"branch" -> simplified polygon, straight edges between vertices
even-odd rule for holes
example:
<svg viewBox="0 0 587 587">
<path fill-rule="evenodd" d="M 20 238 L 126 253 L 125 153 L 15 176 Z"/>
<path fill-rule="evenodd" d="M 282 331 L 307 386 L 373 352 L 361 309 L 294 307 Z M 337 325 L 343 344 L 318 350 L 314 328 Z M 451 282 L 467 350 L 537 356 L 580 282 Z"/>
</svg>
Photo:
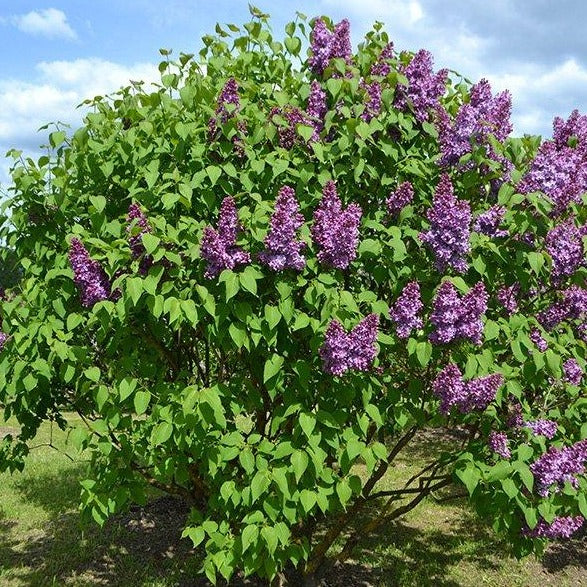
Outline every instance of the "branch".
<svg viewBox="0 0 587 587">
<path fill-rule="evenodd" d="M 385 523 L 396 519 L 407 513 L 413 509 L 426 497 L 434 491 L 448 485 L 452 482 L 451 478 L 446 478 L 432 486 L 430 484 L 421 490 L 416 497 L 406 504 L 388 513 L 391 505 L 395 500 L 393 495 L 387 503 L 381 516 L 371 520 L 352 534 L 347 541 L 343 549 L 334 559 L 341 562 L 346 560 L 351 556 L 354 549 L 360 540 L 367 534 L 372 532 Z"/>
</svg>

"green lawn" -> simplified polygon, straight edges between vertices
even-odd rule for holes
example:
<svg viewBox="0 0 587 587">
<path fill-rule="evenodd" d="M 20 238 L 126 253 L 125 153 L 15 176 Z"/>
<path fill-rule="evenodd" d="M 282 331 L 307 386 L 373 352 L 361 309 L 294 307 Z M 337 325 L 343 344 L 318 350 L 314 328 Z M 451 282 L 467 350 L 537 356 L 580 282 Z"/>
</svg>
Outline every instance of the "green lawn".
<svg viewBox="0 0 587 587">
<path fill-rule="evenodd" d="M 182 504 L 170 498 L 157 497 L 145 508 L 133 508 L 127 513 L 112 520 L 101 530 L 95 526 L 80 527 L 77 509 L 80 479 L 84 478 L 86 463 L 73 449 L 69 449 L 73 462 L 52 448 L 40 447 L 33 450 L 23 473 L 0 475 L 0 586 L 59 585 L 183 586 L 208 584 L 195 576 L 199 562 L 187 542 L 180 539 L 182 521 L 186 511 Z M 517 561 L 508 555 L 506 546 L 468 510 L 464 502 L 454 501 L 439 504 L 429 501 L 414 511 L 403 521 L 368 539 L 356 553 L 356 560 L 336 569 L 325 578 L 325 585 L 332 586 L 372 585 L 381 587 L 430 585 L 443 587 L 464 586 L 572 586 L 587 585 L 587 552 L 584 538 L 551 547 L 542 563 L 533 558 Z M 403 477 L 423 460 L 431 439 L 427 437 L 421 439 L 400 461 L 387 480 Z M 46 444 L 51 436 L 50 426 L 44 425 L 34 444 Z M 53 430 L 53 443 L 66 449 L 64 432 Z"/>
</svg>

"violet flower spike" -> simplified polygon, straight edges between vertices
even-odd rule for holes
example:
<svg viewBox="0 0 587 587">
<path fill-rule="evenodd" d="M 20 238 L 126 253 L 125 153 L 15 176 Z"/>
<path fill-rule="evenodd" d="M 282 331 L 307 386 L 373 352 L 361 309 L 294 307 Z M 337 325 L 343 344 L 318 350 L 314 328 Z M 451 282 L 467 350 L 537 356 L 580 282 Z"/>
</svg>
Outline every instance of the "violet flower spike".
<svg viewBox="0 0 587 587">
<path fill-rule="evenodd" d="M 391 319 L 396 325 L 396 331 L 399 338 L 407 338 L 413 330 L 417 330 L 423 328 L 423 322 L 419 314 L 423 308 L 423 304 L 421 300 L 420 289 L 419 285 L 417 281 L 412 281 L 405 286 L 395 303 L 389 310 L 389 315 Z"/>
<path fill-rule="evenodd" d="M 489 435 L 488 440 L 488 445 L 491 451 L 505 459 L 511 459 L 511 452 L 509 446 L 508 438 L 505 433 L 501 432 L 492 431 Z"/>
<path fill-rule="evenodd" d="M 345 270 L 356 257 L 359 240 L 359 225 L 362 212 L 358 204 L 352 203 L 344 210 L 337 193 L 335 183 L 330 180 L 324 185 L 323 196 L 317 209 L 314 213 L 314 222 L 311 229 L 312 239 L 319 249 L 317 255 L 318 259 L 321 264 Z"/>
<path fill-rule="evenodd" d="M 88 252 L 82 243 L 77 237 L 73 237 L 70 242 L 69 261 L 74 273 L 74 281 L 79 291 L 81 304 L 86 307 L 91 307 L 98 302 L 109 298 L 111 290 L 111 285 L 107 275 L 98 261 L 91 259 Z"/>
<path fill-rule="evenodd" d="M 227 269 L 233 270 L 237 266 L 250 263 L 251 259 L 250 254 L 244 251 L 236 245 L 237 236 L 241 230 L 234 198 L 229 196 L 223 199 L 220 210 L 217 230 L 210 226 L 205 226 L 200 247 L 200 256 L 208 262 L 204 275 L 207 279 L 211 279 L 219 275 L 222 270 Z"/>
<path fill-rule="evenodd" d="M 452 182 L 447 174 L 443 174 L 437 186 L 432 206 L 427 213 L 427 217 L 430 222 L 429 230 L 420 234 L 420 240 L 429 246 L 436 258 L 435 265 L 438 271 L 443 272 L 449 267 L 460 273 L 465 273 L 468 269 L 468 263 L 466 257 L 470 251 L 470 234 L 471 214 L 469 202 L 455 198 Z"/>
<path fill-rule="evenodd" d="M 294 190 L 288 186 L 283 186 L 280 191 L 276 200 L 274 213 L 271 218 L 269 231 L 265 239 L 265 250 L 259 254 L 259 260 L 275 271 L 291 268 L 299 271 L 305 267 L 305 257 L 300 253 L 307 245 L 302 241 L 297 239 L 296 232 L 304 224 L 304 219 L 299 210 L 299 205 L 296 199 Z"/>
</svg>

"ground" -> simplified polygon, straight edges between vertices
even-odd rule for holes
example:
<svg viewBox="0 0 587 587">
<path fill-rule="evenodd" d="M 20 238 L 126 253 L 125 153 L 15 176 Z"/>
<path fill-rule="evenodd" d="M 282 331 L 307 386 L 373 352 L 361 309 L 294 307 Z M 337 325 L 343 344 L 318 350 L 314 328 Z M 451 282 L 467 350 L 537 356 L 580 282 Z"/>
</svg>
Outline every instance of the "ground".
<svg viewBox="0 0 587 587">
<path fill-rule="evenodd" d="M 18 587 L 42 585 L 108 586 L 195 587 L 210 585 L 206 580 L 196 577 L 200 557 L 180 535 L 187 510 L 185 504 L 173 498 L 157 495 L 146 507 L 135 507 L 109 521 L 103 529 L 80 525 L 77 507 L 80 479 L 84 478 L 87 464 L 71 449 L 72 462 L 54 449 L 42 446 L 33 450 L 24 473 L 0 475 L 0 587 Z M 511 557 L 505 544 L 469 510 L 464 499 L 442 503 L 426 502 L 402 521 L 369 538 L 356 553 L 355 560 L 331 570 L 322 579 L 323 587 L 394 586 L 474 587 L 553 586 L 570 587 L 587 586 L 587 534 L 550 547 L 542 562 L 531 556 L 519 562 Z M 392 475 L 401 475 L 423 458 L 438 439 L 424 434 L 399 462 Z M 237 579 L 231 584 L 235 587 L 260 585 L 255 581 Z M 46 443 L 51 433 L 46 425 L 38 439 L 38 444 Z M 63 448 L 65 435 L 54 431 L 54 442 Z M 3 427 L 0 436 L 12 431 Z"/>
</svg>

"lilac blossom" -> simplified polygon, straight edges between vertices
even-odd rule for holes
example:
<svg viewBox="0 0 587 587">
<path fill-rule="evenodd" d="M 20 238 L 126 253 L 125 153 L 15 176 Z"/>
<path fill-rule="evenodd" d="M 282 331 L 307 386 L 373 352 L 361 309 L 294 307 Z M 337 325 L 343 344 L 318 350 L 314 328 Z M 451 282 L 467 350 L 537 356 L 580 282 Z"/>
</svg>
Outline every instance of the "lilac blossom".
<svg viewBox="0 0 587 587">
<path fill-rule="evenodd" d="M 465 401 L 467 394 L 467 390 L 466 385 L 462 377 L 462 374 L 457 365 L 453 363 L 449 363 L 443 370 L 439 372 L 434 381 L 432 391 L 440 400 L 440 410 L 444 415 L 448 414 L 453 406 L 458 405 Z"/>
<path fill-rule="evenodd" d="M 473 228 L 475 231 L 490 237 L 505 237 L 509 234 L 507 230 L 499 229 L 499 225 L 500 225 L 506 212 L 506 208 L 503 206 L 495 205 L 488 210 L 480 214 L 476 219 L 474 223 Z"/>
<path fill-rule="evenodd" d="M 572 203 L 580 203 L 582 194 L 587 190 L 587 116 L 580 115 L 578 111 L 574 110 L 566 121 L 557 116 L 553 121 L 553 139 L 542 143 L 526 174 L 518 185 L 518 191 L 525 194 L 538 191 L 542 191 L 553 204 L 553 215 L 559 215 Z"/>
<path fill-rule="evenodd" d="M 308 99 L 307 114 L 312 120 L 312 125 L 314 128 L 314 134 L 312 138 L 313 141 L 318 141 L 320 132 L 324 129 L 324 120 L 328 110 L 326 93 L 322 88 L 320 84 L 317 80 L 313 80 L 310 87 L 310 93 Z"/>
<path fill-rule="evenodd" d="M 304 224 L 304 219 L 299 210 L 299 205 L 296 199 L 294 189 L 288 186 L 283 186 L 280 191 L 275 203 L 275 209 L 271 217 L 269 232 L 265 238 L 265 250 L 259 254 L 259 260 L 275 271 L 291 268 L 302 271 L 305 265 L 305 258 L 301 253 L 307 244 L 296 238 L 296 232 Z"/>
<path fill-rule="evenodd" d="M 512 125 L 510 121 L 511 109 L 511 95 L 506 90 L 493 97 L 489 82 L 484 79 L 471 87 L 470 101 L 461 105 L 453 122 L 443 108 L 438 108 L 438 121 L 437 125 L 442 156 L 440 163 L 443 167 L 457 164 L 462 156 L 471 152 L 474 145 L 483 145 L 489 157 L 496 160 L 500 160 L 491 147 L 488 138 L 491 133 L 499 141 L 504 141 L 512 131 Z"/>
<path fill-rule="evenodd" d="M 223 125 L 238 112 L 240 105 L 240 100 L 238 92 L 238 84 L 234 78 L 229 78 L 223 87 L 218 98 L 215 113 L 216 116 L 211 118 L 208 123 L 208 129 L 210 140 L 215 139 L 218 131 L 218 120 Z"/>
<path fill-rule="evenodd" d="M 360 86 L 366 91 L 366 99 L 363 112 L 360 117 L 365 121 L 368 122 L 375 117 L 380 114 L 382 105 L 381 91 L 382 92 L 381 84 L 377 82 L 366 83 L 363 81 Z"/>
<path fill-rule="evenodd" d="M 430 321 L 435 328 L 429 338 L 434 344 L 445 344 L 460 339 L 467 339 L 476 344 L 481 344 L 483 329 L 482 316 L 487 309 L 488 296 L 483 283 L 479 282 L 461 298 L 453 284 L 449 281 L 445 281 L 440 285 L 435 299 Z"/>
<path fill-rule="evenodd" d="M 497 299 L 506 311 L 508 315 L 512 315 L 518 311 L 518 297 L 520 290 L 520 283 L 515 283 L 509 286 L 504 286 L 499 289 L 497 293 Z"/>
<path fill-rule="evenodd" d="M 520 427 L 524 425 L 524 421 L 522 413 L 522 406 L 518 401 L 511 406 L 510 412 L 507 419 L 507 426 L 512 428 L 516 428 Z"/>
<path fill-rule="evenodd" d="M 96 303 L 106 299 L 110 296 L 111 286 L 108 277 L 99 262 L 90 258 L 89 254 L 80 240 L 76 236 L 70 241 L 69 261 L 74 273 L 74 281 L 79 291 L 80 295 L 81 304 L 86 307 L 91 307 Z"/>
<path fill-rule="evenodd" d="M 563 486 L 565 482 L 569 482 L 576 489 L 578 484 L 577 476 L 585 473 L 585 464 L 587 460 L 587 438 L 574 444 L 563 448 L 552 447 L 535 461 L 530 467 L 535 479 L 537 493 L 542 496 L 547 496 L 550 492 L 553 486 L 556 493 Z"/>
<path fill-rule="evenodd" d="M 369 314 L 347 334 L 341 323 L 336 320 L 331 321 L 326 332 L 325 341 L 318 352 L 323 361 L 323 370 L 327 373 L 339 376 L 343 374 L 348 370 L 354 370 L 365 371 L 370 369 L 376 353 L 375 341 L 377 336 L 379 317 L 375 314 Z"/>
<path fill-rule="evenodd" d="M 576 386 L 580 385 L 583 375 L 583 371 L 578 362 L 574 358 L 570 358 L 564 362 L 563 366 L 564 376 L 564 380 L 569 383 Z"/>
<path fill-rule="evenodd" d="M 420 288 L 417 281 L 412 281 L 405 286 L 395 303 L 389 310 L 389 315 L 391 319 L 396 325 L 396 329 L 398 337 L 403 338 L 407 338 L 413 329 L 421 329 L 423 325 L 422 319 L 419 314 L 423 307 L 420 294 Z"/>
<path fill-rule="evenodd" d="M 386 201 L 387 210 L 390 216 L 397 216 L 403 209 L 403 208 L 413 201 L 414 191 L 412 184 L 408 181 L 404 181 L 398 186 L 396 190 L 389 195 Z"/>
<path fill-rule="evenodd" d="M 505 433 L 501 432 L 492 431 L 489 435 L 488 440 L 488 445 L 491 451 L 497 454 L 505 459 L 509 459 L 511 456 L 511 452 L 509 446 L 508 438 Z"/>
<path fill-rule="evenodd" d="M 389 42 L 382 50 L 378 57 L 376 62 L 372 66 L 370 72 L 371 75 L 377 75 L 383 77 L 387 76 L 391 71 L 391 66 L 388 61 L 393 58 L 393 43 Z"/>
<path fill-rule="evenodd" d="M 531 530 L 528 528 L 523 528 L 523 534 L 529 537 L 554 539 L 561 538 L 569 538 L 582 527 L 585 519 L 581 516 L 565 516 L 561 517 L 555 517 L 553 521 L 549 523 L 542 519 L 538 521 L 537 525 Z"/>
<path fill-rule="evenodd" d="M 552 259 L 552 276 L 555 281 L 560 281 L 560 279 L 572 275 L 584 262 L 584 255 L 582 237 L 581 233 L 572 220 L 569 220 L 556 226 L 549 231 L 545 239 L 546 249 Z"/>
<path fill-rule="evenodd" d="M 317 209 L 314 213 L 314 222 L 311 229 L 312 238 L 319 248 L 317 256 L 320 263 L 339 269 L 346 269 L 356 257 L 359 238 L 359 224 L 362 212 L 358 204 L 352 203 L 344 210 L 337 193 L 335 183 L 331 179 L 324 185 L 323 196 Z"/>
<path fill-rule="evenodd" d="M 224 269 L 233 269 L 237 266 L 249 263 L 251 259 L 249 254 L 236 245 L 237 236 L 242 229 L 239 223 L 237 211 L 234 198 L 229 196 L 224 198 L 221 205 L 217 230 L 209 226 L 204 228 L 200 249 L 201 257 L 206 260 L 208 264 L 204 274 L 206 278 L 214 278 Z"/>
<path fill-rule="evenodd" d="M 430 222 L 429 230 L 420 234 L 420 239 L 431 248 L 436 258 L 435 265 L 438 271 L 444 272 L 448 266 L 460 273 L 467 272 L 468 264 L 465 257 L 470 251 L 469 239 L 470 235 L 471 214 L 469 202 L 455 198 L 452 182 L 448 175 L 442 174 L 434 195 L 432 207 L 427 211 L 427 217 Z"/>
<path fill-rule="evenodd" d="M 345 19 L 335 25 L 333 32 L 329 31 L 323 19 L 317 18 L 314 23 L 310 39 L 311 43 L 310 50 L 311 54 L 308 60 L 309 67 L 316 75 L 321 75 L 329 64 L 331 59 L 336 58 L 343 58 L 349 64 L 351 56 L 350 29 L 349 21 Z"/>
<path fill-rule="evenodd" d="M 548 344 L 546 340 L 542 336 L 540 332 L 537 328 L 531 328 L 529 335 L 530 340 L 534 343 L 540 352 L 544 352 L 548 349 Z"/>
<path fill-rule="evenodd" d="M 6 343 L 9 338 L 9 336 L 5 333 L 0 331 L 0 350 L 1 352 Z"/>
<path fill-rule="evenodd" d="M 443 69 L 434 74 L 433 67 L 433 59 L 431 53 L 426 50 L 421 49 L 414 55 L 409 64 L 400 66 L 398 71 L 408 79 L 408 87 L 398 84 L 396 91 L 395 105 L 404 111 L 410 103 L 418 121 L 423 122 L 428 120 L 430 110 L 435 110 L 439 104 L 439 98 L 445 93 L 448 70 Z"/>
<path fill-rule="evenodd" d="M 502 374 L 492 374 L 465 382 L 457 365 L 450 362 L 443 370 L 439 372 L 433 384 L 433 392 L 440 400 L 440 412 L 447 415 L 453 407 L 457 407 L 462 413 L 468 413 L 472 411 L 482 411 L 494 400 L 498 389 L 502 385 L 504 380 Z"/>
<path fill-rule="evenodd" d="M 472 411 L 482 411 L 495 399 L 498 389 L 503 385 L 504 379 L 501 374 L 492 374 L 477 378 L 470 380 L 467 384 L 467 396 L 464 402 L 459 405 L 459 409 L 465 413 Z"/>
<path fill-rule="evenodd" d="M 523 425 L 528 428 L 532 431 L 534 435 L 541 435 L 547 438 L 547 439 L 551 439 L 555 436 L 558 429 L 558 425 L 555 421 L 546 419 L 537 419 L 537 420 L 525 422 Z"/>
<path fill-rule="evenodd" d="M 127 230 L 128 240 L 132 255 L 134 259 L 142 258 L 140 263 L 139 270 L 141 274 L 146 274 L 148 270 L 152 265 L 153 261 L 151 256 L 146 254 L 145 248 L 142 242 L 142 236 L 151 232 L 151 228 L 145 215 L 138 204 L 133 202 L 129 207 L 127 218 Z"/>
<path fill-rule="evenodd" d="M 314 131 L 309 141 L 313 141 L 318 139 L 318 134 L 316 130 L 315 122 L 303 111 L 298 107 L 288 106 L 282 109 L 278 108 L 272 108 L 269 119 L 273 120 L 274 116 L 281 116 L 287 123 L 287 125 L 279 124 L 278 129 L 279 145 L 285 149 L 290 150 L 294 147 L 294 145 L 303 141 L 303 139 L 297 130 L 297 125 L 303 125 L 313 127 Z"/>
<path fill-rule="evenodd" d="M 559 292 L 563 299 L 555 302 L 546 309 L 538 313 L 537 318 L 541 325 L 549 332 L 564 321 L 582 319 L 587 311 L 587 290 L 575 285 L 571 285 L 570 287 Z"/>
</svg>

